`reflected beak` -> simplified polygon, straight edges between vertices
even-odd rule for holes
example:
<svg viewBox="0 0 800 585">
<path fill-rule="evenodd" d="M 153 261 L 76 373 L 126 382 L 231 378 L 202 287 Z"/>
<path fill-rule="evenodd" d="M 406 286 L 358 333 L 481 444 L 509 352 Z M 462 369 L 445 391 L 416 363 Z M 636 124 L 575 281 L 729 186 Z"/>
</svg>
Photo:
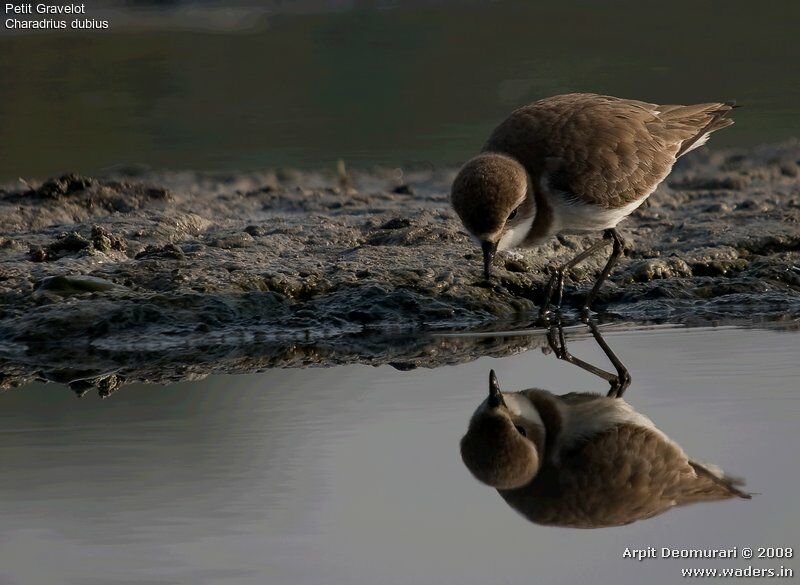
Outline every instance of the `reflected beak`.
<svg viewBox="0 0 800 585">
<path fill-rule="evenodd" d="M 503 398 L 497 378 L 493 369 L 490 370 L 489 383 L 489 392 L 488 405 L 492 408 L 496 408 L 501 405 L 505 405 L 505 402 Z"/>
<path fill-rule="evenodd" d="M 484 272 L 485 279 L 488 280 L 491 278 L 491 267 L 493 259 L 497 249 L 497 244 L 483 240 L 481 246 L 483 254 Z"/>
</svg>

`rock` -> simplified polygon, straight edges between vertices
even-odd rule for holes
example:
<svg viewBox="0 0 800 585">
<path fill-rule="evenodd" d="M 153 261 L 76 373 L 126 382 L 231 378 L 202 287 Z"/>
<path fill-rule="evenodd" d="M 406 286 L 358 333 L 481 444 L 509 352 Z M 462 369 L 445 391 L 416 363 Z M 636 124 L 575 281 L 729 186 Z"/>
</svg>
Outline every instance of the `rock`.
<svg viewBox="0 0 800 585">
<path fill-rule="evenodd" d="M 504 260 L 504 268 L 510 272 L 527 273 L 533 270 L 533 264 L 523 257 L 509 257 Z"/>
<path fill-rule="evenodd" d="M 239 248 L 246 248 L 254 245 L 254 240 L 252 236 L 245 232 L 240 232 L 242 233 L 233 234 L 215 238 L 208 244 L 218 248 L 228 249 Z"/>
<path fill-rule="evenodd" d="M 676 257 L 659 258 L 637 261 L 630 266 L 623 277 L 623 282 L 647 282 L 656 279 L 664 279 L 686 277 L 692 276 L 692 271 L 685 261 Z"/>
<path fill-rule="evenodd" d="M 746 259 L 740 257 L 739 251 L 729 246 L 707 246 L 688 251 L 682 257 L 689 265 L 693 274 L 697 276 L 727 276 L 740 271 L 747 267 L 749 263 Z"/>
<path fill-rule="evenodd" d="M 94 179 L 73 174 L 68 174 L 56 179 L 51 179 L 42 184 L 39 188 L 28 193 L 29 196 L 38 197 L 49 199 L 56 199 L 68 195 L 83 191 L 97 183 Z"/>
<path fill-rule="evenodd" d="M 117 391 L 122 384 L 122 380 L 117 376 L 112 374 L 104 378 L 97 380 L 96 385 L 98 389 L 98 395 L 103 399 L 107 398 Z"/>
<path fill-rule="evenodd" d="M 732 208 L 727 203 L 723 202 L 716 202 L 718 203 L 713 203 L 705 207 L 703 211 L 710 213 L 715 213 L 719 214 L 724 213 L 728 213 L 732 211 Z"/>
<path fill-rule="evenodd" d="M 95 224 L 91 230 L 91 240 L 92 244 L 96 250 L 106 253 L 108 253 L 114 250 L 124 252 L 126 248 L 126 245 L 124 239 L 118 236 L 112 234 L 104 228 Z"/>
<path fill-rule="evenodd" d="M 387 230 L 393 230 L 405 228 L 411 226 L 411 222 L 408 218 L 396 217 L 386 222 L 380 226 L 380 229 Z"/>
<path fill-rule="evenodd" d="M 406 195 L 415 195 L 414 188 L 407 184 L 402 184 L 397 186 L 392 189 L 392 193 Z"/>
<path fill-rule="evenodd" d="M 770 206 L 766 202 L 762 201 L 758 201 L 751 199 L 747 199 L 737 204 L 735 210 L 740 211 L 744 210 L 747 211 L 770 211 Z"/>
<path fill-rule="evenodd" d="M 263 227 L 254 225 L 249 225 L 243 230 L 248 234 L 253 237 L 260 237 L 265 235 L 266 231 Z"/>
<path fill-rule="evenodd" d="M 92 244 L 89 240 L 76 231 L 61 234 L 56 242 L 52 243 L 47 249 L 49 259 L 57 258 L 69 254 L 89 249 Z"/>
<path fill-rule="evenodd" d="M 18 242 L 11 238 L 0 237 L 0 250 L 11 251 L 17 249 L 21 247 Z"/>
<path fill-rule="evenodd" d="M 43 262 L 48 260 L 48 254 L 46 249 L 40 246 L 31 246 L 28 253 L 29 259 L 34 262 Z"/>
<path fill-rule="evenodd" d="M 68 296 L 78 294 L 94 292 L 103 292 L 113 290 L 120 290 L 124 288 L 105 279 L 84 275 L 72 275 L 68 276 L 53 276 L 43 279 L 36 288 L 37 293 L 44 291 L 61 296 Z"/>
<path fill-rule="evenodd" d="M 28 255 L 33 262 L 41 262 L 58 260 L 64 257 L 79 253 L 92 254 L 98 252 L 109 253 L 115 250 L 122 252 L 127 248 L 124 239 L 114 235 L 104 228 L 97 225 L 92 225 L 88 239 L 77 231 L 65 232 L 58 235 L 57 239 L 46 247 L 38 246 L 31 246 Z"/>
</svg>

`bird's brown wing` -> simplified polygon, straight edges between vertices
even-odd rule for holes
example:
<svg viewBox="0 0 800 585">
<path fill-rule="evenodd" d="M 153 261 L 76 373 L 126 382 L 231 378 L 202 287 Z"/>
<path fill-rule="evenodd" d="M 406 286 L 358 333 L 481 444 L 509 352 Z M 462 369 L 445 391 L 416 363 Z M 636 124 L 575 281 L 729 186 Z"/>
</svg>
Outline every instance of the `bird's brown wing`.
<svg viewBox="0 0 800 585">
<path fill-rule="evenodd" d="M 689 106 L 666 106 L 593 94 L 568 94 L 544 99 L 515 111 L 493 131 L 483 150 L 506 153 L 520 160 L 534 179 L 545 177 L 546 188 L 564 192 L 578 201 L 608 208 L 620 207 L 647 196 L 668 174 L 676 159 L 706 134 L 733 122 L 723 118 L 733 105 L 720 103 Z"/>
<path fill-rule="evenodd" d="M 702 500 L 727 499 L 741 494 L 733 491 L 722 482 L 709 477 L 710 473 L 698 473 L 683 451 L 674 443 L 652 429 L 630 424 L 620 424 L 591 438 L 563 457 L 559 464 L 544 467 L 532 484 L 518 490 L 500 493 L 510 504 L 534 522 L 556 525 L 579 527 L 617 526 L 654 516 L 674 506 Z"/>
</svg>

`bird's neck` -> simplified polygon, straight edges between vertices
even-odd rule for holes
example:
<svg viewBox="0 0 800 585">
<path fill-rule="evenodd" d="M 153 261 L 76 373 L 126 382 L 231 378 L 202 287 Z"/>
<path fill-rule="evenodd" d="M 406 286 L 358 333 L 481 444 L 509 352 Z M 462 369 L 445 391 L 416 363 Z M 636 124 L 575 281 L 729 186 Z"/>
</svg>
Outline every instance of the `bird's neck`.
<svg viewBox="0 0 800 585">
<path fill-rule="evenodd" d="M 536 409 L 542 422 L 544 429 L 544 449 L 540 444 L 538 447 L 543 456 L 543 463 L 551 462 L 554 454 L 554 449 L 558 446 L 563 424 L 563 415 L 557 403 L 557 399 L 550 392 L 535 390 L 530 391 L 523 391 Z"/>
<path fill-rule="evenodd" d="M 536 206 L 536 210 L 533 222 L 523 243 L 526 246 L 533 246 L 538 244 L 551 235 L 551 230 L 554 220 L 553 208 L 540 188 L 531 184 L 531 189 Z"/>
</svg>

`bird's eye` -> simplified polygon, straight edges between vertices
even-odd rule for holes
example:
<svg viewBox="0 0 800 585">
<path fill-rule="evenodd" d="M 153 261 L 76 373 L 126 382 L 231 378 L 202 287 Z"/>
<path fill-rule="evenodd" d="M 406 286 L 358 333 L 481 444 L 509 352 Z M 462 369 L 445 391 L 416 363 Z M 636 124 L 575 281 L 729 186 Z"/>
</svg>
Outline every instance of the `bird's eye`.
<svg viewBox="0 0 800 585">
<path fill-rule="evenodd" d="M 526 432 L 525 428 L 519 425 L 515 425 L 515 429 L 519 432 L 519 434 L 525 437 L 527 436 L 527 432 Z"/>
<path fill-rule="evenodd" d="M 517 216 L 519 209 L 519 207 L 516 207 L 510 214 L 509 213 L 508 220 L 512 220 Z"/>
</svg>

